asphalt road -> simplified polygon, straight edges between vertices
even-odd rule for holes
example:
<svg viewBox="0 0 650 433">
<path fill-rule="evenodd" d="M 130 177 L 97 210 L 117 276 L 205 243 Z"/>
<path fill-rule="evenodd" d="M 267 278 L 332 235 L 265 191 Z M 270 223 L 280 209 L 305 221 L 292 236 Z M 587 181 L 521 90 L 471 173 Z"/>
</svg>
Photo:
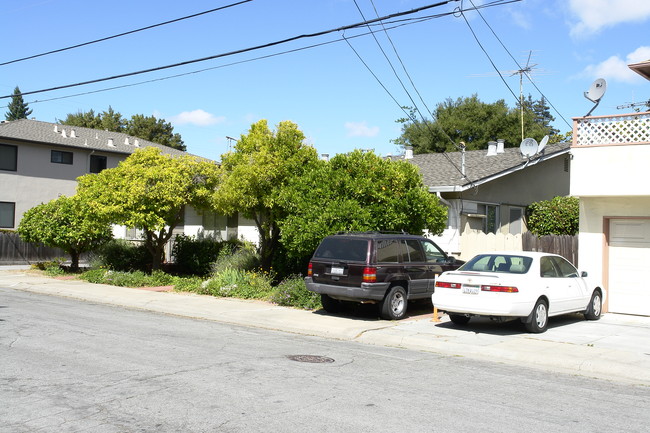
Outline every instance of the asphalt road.
<svg viewBox="0 0 650 433">
<path fill-rule="evenodd" d="M 568 432 L 587 431 L 610 432 L 646 432 L 650 421 L 650 389 L 646 387 L 549 373 L 527 368 L 440 355 L 274 332 L 100 305 L 0 288 L 0 432 L 255 432 L 450 432 Z"/>
</svg>

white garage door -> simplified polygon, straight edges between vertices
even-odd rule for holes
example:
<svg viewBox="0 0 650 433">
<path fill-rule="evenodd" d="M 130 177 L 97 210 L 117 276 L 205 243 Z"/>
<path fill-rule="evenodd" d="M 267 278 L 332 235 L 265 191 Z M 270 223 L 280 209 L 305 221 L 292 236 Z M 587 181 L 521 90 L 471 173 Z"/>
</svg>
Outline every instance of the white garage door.
<svg viewBox="0 0 650 433">
<path fill-rule="evenodd" d="M 650 267 L 650 219 L 611 219 L 610 224 L 609 249 L 609 312 L 650 316 L 650 283 L 648 278 Z"/>
</svg>

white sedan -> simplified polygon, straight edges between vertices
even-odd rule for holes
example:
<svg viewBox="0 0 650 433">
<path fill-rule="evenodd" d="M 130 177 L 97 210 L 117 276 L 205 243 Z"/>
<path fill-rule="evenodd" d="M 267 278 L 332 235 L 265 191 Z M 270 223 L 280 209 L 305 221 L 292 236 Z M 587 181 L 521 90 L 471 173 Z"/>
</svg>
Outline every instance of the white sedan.
<svg viewBox="0 0 650 433">
<path fill-rule="evenodd" d="M 436 280 L 432 303 L 439 311 L 446 312 L 454 324 L 466 325 L 472 316 L 485 316 L 498 320 L 520 318 L 529 332 L 538 333 L 544 332 L 547 328 L 549 317 L 576 312 L 582 312 L 587 320 L 599 320 L 606 293 L 601 284 L 590 283 L 586 272 L 581 273 L 566 259 L 556 254 L 517 251 L 519 252 L 494 252 L 477 255 L 458 269 L 442 273 Z"/>
</svg>

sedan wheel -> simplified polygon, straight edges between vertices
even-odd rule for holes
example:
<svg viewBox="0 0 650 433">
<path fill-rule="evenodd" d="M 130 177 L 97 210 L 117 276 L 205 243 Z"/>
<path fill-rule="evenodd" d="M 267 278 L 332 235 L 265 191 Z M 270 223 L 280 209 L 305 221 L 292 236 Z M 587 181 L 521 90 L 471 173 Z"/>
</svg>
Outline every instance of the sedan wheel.
<svg viewBox="0 0 650 433">
<path fill-rule="evenodd" d="M 540 299 L 536 303 L 534 308 L 531 314 L 527 319 L 525 323 L 526 328 L 529 332 L 534 333 L 542 333 L 546 331 L 548 323 L 548 306 L 544 300 Z"/>
<path fill-rule="evenodd" d="M 597 320 L 600 318 L 602 310 L 602 298 L 600 292 L 596 290 L 593 294 L 589 304 L 584 314 L 587 321 L 588 320 Z"/>
</svg>

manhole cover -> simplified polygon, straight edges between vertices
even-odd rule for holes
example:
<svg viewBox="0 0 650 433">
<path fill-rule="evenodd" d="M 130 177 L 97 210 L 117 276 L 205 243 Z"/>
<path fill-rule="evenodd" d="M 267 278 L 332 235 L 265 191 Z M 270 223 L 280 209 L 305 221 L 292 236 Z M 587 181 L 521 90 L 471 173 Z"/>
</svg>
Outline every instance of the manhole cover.
<svg viewBox="0 0 650 433">
<path fill-rule="evenodd" d="M 288 359 L 299 362 L 312 363 L 333 363 L 334 359 L 328 357 L 312 355 L 287 355 Z"/>
</svg>

